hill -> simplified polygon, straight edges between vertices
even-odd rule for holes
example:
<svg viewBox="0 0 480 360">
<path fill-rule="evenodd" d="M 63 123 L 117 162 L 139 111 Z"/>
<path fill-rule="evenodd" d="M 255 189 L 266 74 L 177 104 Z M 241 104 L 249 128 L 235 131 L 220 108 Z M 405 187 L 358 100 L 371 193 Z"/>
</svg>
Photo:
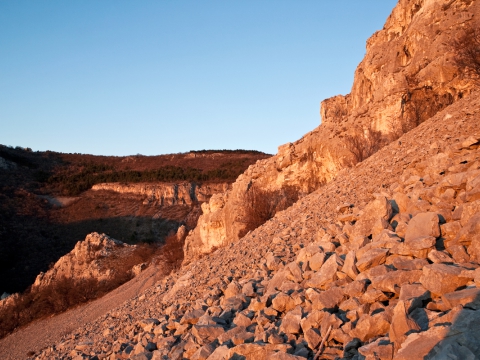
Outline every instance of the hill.
<svg viewBox="0 0 480 360">
<path fill-rule="evenodd" d="M 478 52 L 479 2 L 470 0 L 400 0 L 382 29 L 367 40 L 367 54 L 357 69 L 351 94 L 325 100 L 321 105 L 322 125 L 295 142 L 280 146 L 278 153 L 249 167 L 225 192 L 216 194 L 201 206 L 203 213 L 185 241 L 183 265 L 136 296 L 126 295 L 135 282 L 124 284 L 125 302 L 115 307 L 99 298 L 95 303 L 103 309 L 97 318 L 62 336 L 58 331 L 45 335 L 39 329 L 51 326 L 63 328 L 77 316 L 45 319 L 20 330 L 0 341 L 3 358 L 27 356 L 42 359 L 58 358 L 205 359 L 399 359 L 479 358 L 480 289 L 480 202 L 480 117 Z M 474 62 L 464 61 L 470 53 Z"/>
<path fill-rule="evenodd" d="M 121 157 L 58 153 L 50 151 L 44 152 L 34 152 L 29 149 L 0 146 L 0 263 L 0 292 L 12 293 L 22 291 L 32 284 L 38 274 L 73 249 L 76 242 L 85 238 L 87 234 L 95 231 L 108 234 L 120 240 L 133 244 L 141 242 L 162 243 L 171 232 L 175 232 L 182 224 L 193 229 L 201 210 L 199 205 L 217 191 L 221 191 L 251 164 L 268 156 L 257 151 L 235 150 L 215 150 L 192 151 L 188 153 L 153 156 L 140 155 Z M 93 191 L 91 186 L 114 181 L 141 187 L 154 185 L 166 192 L 165 203 L 145 201 L 147 196 L 139 190 L 125 194 L 114 191 Z M 173 190 L 179 184 L 184 184 L 185 189 L 193 189 L 192 197 L 179 199 Z"/>
</svg>

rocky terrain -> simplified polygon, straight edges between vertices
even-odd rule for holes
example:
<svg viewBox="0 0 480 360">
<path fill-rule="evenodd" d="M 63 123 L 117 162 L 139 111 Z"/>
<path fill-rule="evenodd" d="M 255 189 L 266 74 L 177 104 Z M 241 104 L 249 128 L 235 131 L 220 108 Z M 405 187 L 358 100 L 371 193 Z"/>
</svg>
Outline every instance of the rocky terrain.
<svg viewBox="0 0 480 360">
<path fill-rule="evenodd" d="M 200 204 L 210 198 L 213 193 L 225 191 L 230 183 L 251 164 L 268 156 L 260 152 L 243 150 L 217 151 L 193 151 L 188 153 L 153 156 L 140 155 L 121 157 L 55 153 L 51 151 L 35 152 L 29 149 L 0 146 L 0 294 L 22 292 L 33 284 L 37 275 L 47 269 L 74 248 L 75 244 L 92 232 L 105 233 L 116 239 L 130 244 L 145 243 L 161 243 L 182 225 L 190 229 L 194 227 L 201 212 Z"/>
<path fill-rule="evenodd" d="M 313 358 L 318 352 L 321 359 L 401 359 L 438 358 L 443 354 L 454 354 L 460 359 L 478 357 L 479 289 L 478 239 L 480 188 L 480 101 L 476 92 L 449 107 L 357 166 L 339 173 L 336 178 L 246 236 L 186 266 L 89 324 L 67 335 L 60 341 L 35 355 L 40 359 L 121 358 L 144 359 L 276 359 Z M 9 359 L 8 350 L 1 355 Z"/>
<path fill-rule="evenodd" d="M 476 1 L 400 0 L 385 23 L 384 28 L 376 33 L 367 41 L 365 57 L 356 70 L 351 93 L 345 96 L 336 96 L 321 102 L 321 125 L 297 141 L 280 146 L 277 154 L 250 167 L 233 185 L 232 189 L 213 199 L 210 213 L 203 215 L 199 220 L 199 225 L 186 241 L 191 252 L 185 252 L 186 259 L 194 259 L 211 248 L 208 244 L 215 243 L 215 247 L 237 240 L 245 227 L 243 204 L 244 193 L 252 184 L 267 189 L 280 189 L 286 186 L 296 187 L 300 193 L 309 193 L 334 178 L 338 172 L 350 163 L 351 154 L 345 147 L 345 137 L 352 135 L 362 135 L 369 129 L 379 130 L 389 137 L 394 138 L 411 129 L 441 110 L 469 93 L 473 87 L 472 81 L 464 77 L 454 64 L 455 53 L 451 45 L 452 40 L 466 29 L 479 27 L 477 16 L 480 12 L 480 4 Z"/>
<path fill-rule="evenodd" d="M 98 318 L 85 320 L 76 328 L 49 336 L 37 330 L 51 325 L 65 330 L 76 315 L 43 319 L 0 340 L 0 357 L 7 359 L 296 359 L 480 359 L 480 138 L 480 101 L 477 83 L 456 67 L 451 42 L 466 30 L 478 28 L 479 1 L 468 0 L 400 0 L 382 29 L 368 40 L 366 57 L 357 69 L 351 94 L 328 99 L 322 103 L 322 125 L 296 142 L 279 147 L 278 155 L 251 165 L 226 192 L 214 195 L 201 206 L 203 214 L 185 241 L 183 266 L 149 287 L 132 294 L 136 278 L 122 287 L 124 301 L 114 306 L 102 298 L 95 301 Z M 254 186 L 268 190 L 294 188 L 300 196 L 300 200 L 245 236 L 245 194 Z M 352 148 L 347 147 L 349 135 L 367 141 L 380 130 L 382 149 L 354 166 Z M 107 188 L 143 197 L 147 204 L 160 202 L 166 191 L 140 185 L 135 187 L 116 184 Z"/>
</svg>

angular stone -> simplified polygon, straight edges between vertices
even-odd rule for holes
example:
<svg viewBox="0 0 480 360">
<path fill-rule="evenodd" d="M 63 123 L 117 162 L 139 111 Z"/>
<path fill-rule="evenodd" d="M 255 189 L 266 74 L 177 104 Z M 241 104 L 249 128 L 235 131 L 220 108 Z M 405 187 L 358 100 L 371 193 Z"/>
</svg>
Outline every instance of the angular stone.
<svg viewBox="0 0 480 360">
<path fill-rule="evenodd" d="M 323 311 L 314 310 L 304 318 L 301 321 L 301 325 L 303 333 L 306 333 L 308 329 L 313 328 L 319 328 L 324 318 L 324 317 L 328 315 L 328 313 Z"/>
<path fill-rule="evenodd" d="M 271 253 L 268 253 L 266 257 L 266 265 L 269 270 L 278 270 L 280 267 L 282 263 L 281 258 L 275 256 Z"/>
<path fill-rule="evenodd" d="M 228 346 L 224 345 L 215 349 L 213 353 L 206 359 L 209 360 L 224 360 L 229 358 L 230 350 Z"/>
<path fill-rule="evenodd" d="M 346 274 L 351 278 L 349 279 L 355 280 L 358 274 L 358 270 L 356 266 L 355 265 L 355 259 L 356 261 L 355 254 L 355 250 L 354 252 L 353 250 L 348 252 L 347 256 L 345 258 L 345 262 L 343 263 L 342 272 Z"/>
<path fill-rule="evenodd" d="M 360 297 L 366 291 L 369 281 L 365 280 L 356 280 L 344 286 L 343 290 L 345 295 L 349 297 Z"/>
<path fill-rule="evenodd" d="M 217 325 L 208 325 L 204 326 L 200 325 L 193 325 L 191 332 L 195 337 L 198 343 L 201 345 L 212 342 L 225 332 L 224 327 Z"/>
<path fill-rule="evenodd" d="M 237 326 L 219 335 L 217 339 L 220 344 L 222 344 L 236 336 L 238 334 L 240 334 L 246 332 L 246 327 L 242 326 Z"/>
<path fill-rule="evenodd" d="M 323 265 L 319 271 L 313 275 L 311 279 L 306 282 L 306 286 L 316 288 L 322 288 L 326 284 L 335 280 L 337 271 L 338 271 L 339 267 L 343 266 L 343 261 L 337 254 L 333 254 Z"/>
<path fill-rule="evenodd" d="M 389 231 L 393 231 L 393 229 L 388 221 L 383 218 L 378 218 L 373 224 L 371 231 L 372 232 L 372 236 L 374 237 L 386 230 Z"/>
<path fill-rule="evenodd" d="M 448 263 L 453 262 L 453 258 L 446 252 L 445 251 L 431 250 L 428 255 L 428 259 L 434 263 Z"/>
<path fill-rule="evenodd" d="M 317 347 L 320 343 L 322 339 L 321 335 L 317 329 L 309 328 L 304 334 L 305 340 L 307 341 L 308 345 L 311 349 L 316 349 Z"/>
<path fill-rule="evenodd" d="M 302 271 L 299 266 L 296 262 L 291 262 L 284 267 L 287 272 L 286 278 L 294 282 L 299 283 L 303 281 L 302 272 Z"/>
<path fill-rule="evenodd" d="M 395 343 L 395 348 L 399 348 L 400 346 L 405 340 L 407 336 L 407 333 L 414 331 L 420 331 L 420 326 L 412 319 L 408 315 L 404 300 L 400 300 L 395 307 L 393 311 L 392 321 L 390 327 L 389 335 L 391 342 Z"/>
<path fill-rule="evenodd" d="M 428 212 L 418 214 L 411 219 L 408 225 L 405 236 L 405 242 L 411 241 L 421 237 L 439 237 L 440 233 L 439 218 L 437 213 Z"/>
<path fill-rule="evenodd" d="M 357 323 L 355 327 L 350 334 L 352 337 L 360 339 L 363 343 L 367 341 L 374 337 L 380 336 L 384 336 L 389 330 L 390 324 L 388 317 L 385 312 L 381 312 L 372 316 L 366 314 L 361 316 Z"/>
<path fill-rule="evenodd" d="M 300 307 L 297 307 L 297 308 L 287 313 L 282 319 L 282 321 L 279 330 L 282 332 L 286 334 L 298 334 L 300 331 L 300 324 L 302 317 L 302 311 Z"/>
<path fill-rule="evenodd" d="M 437 326 L 431 328 L 424 332 L 418 333 L 413 333 L 408 335 L 395 357 L 396 360 L 401 360 L 424 359 L 436 345 L 440 343 L 448 334 L 449 326 Z"/>
<path fill-rule="evenodd" d="M 470 262 L 470 257 L 467 253 L 464 246 L 462 245 L 453 245 L 446 248 L 447 252 L 450 253 L 456 263 L 466 263 Z M 470 246 L 470 249 L 472 249 L 472 246 Z"/>
<path fill-rule="evenodd" d="M 441 235 L 445 240 L 447 242 L 452 240 L 456 238 L 457 234 L 459 233 L 462 228 L 462 226 L 459 221 L 451 221 L 453 222 L 448 222 L 440 226 L 441 230 Z"/>
<path fill-rule="evenodd" d="M 388 297 L 380 290 L 376 289 L 371 288 L 373 289 L 368 289 L 359 299 L 359 301 L 363 304 L 370 304 L 381 301 L 388 301 Z"/>
<path fill-rule="evenodd" d="M 196 324 L 199 320 L 205 313 L 205 311 L 201 309 L 195 309 L 191 310 L 187 310 L 184 315 L 180 321 L 180 324 Z"/>
<path fill-rule="evenodd" d="M 357 261 L 356 266 L 361 273 L 368 269 L 375 266 L 381 265 L 385 262 L 387 255 L 389 251 L 388 249 L 372 249 L 367 252 Z"/>
<path fill-rule="evenodd" d="M 476 310 L 480 309 L 480 289 L 476 288 L 470 288 L 466 289 L 444 294 L 442 296 L 442 300 L 445 305 L 450 309 L 458 305 L 466 306 L 467 307 Z"/>
<path fill-rule="evenodd" d="M 356 298 L 351 298 L 349 299 L 344 301 L 339 305 L 339 309 L 345 312 L 347 312 L 359 308 L 361 305 L 358 299 Z"/>
<path fill-rule="evenodd" d="M 363 213 L 355 224 L 355 229 L 354 231 L 356 235 L 368 236 L 372 235 L 372 230 L 374 226 L 378 219 L 382 218 L 387 221 L 389 221 L 393 214 L 393 210 L 390 201 L 386 198 L 382 196 L 378 196 L 375 200 L 371 202 L 363 209 Z"/>
<path fill-rule="evenodd" d="M 269 359 L 274 360 L 305 360 L 305 357 L 301 356 L 298 356 L 282 352 L 276 352 L 274 353 L 269 355 Z"/>
<path fill-rule="evenodd" d="M 261 310 L 265 308 L 266 306 L 267 301 L 261 300 L 257 298 L 256 299 L 252 299 L 248 308 L 248 309 L 256 312 Z"/>
<path fill-rule="evenodd" d="M 224 297 L 227 298 L 234 297 L 241 293 L 242 291 L 242 287 L 236 281 L 232 281 L 227 287 L 224 291 Z"/>
<path fill-rule="evenodd" d="M 477 200 L 457 207 L 459 208 L 460 219 L 459 219 L 462 226 L 464 227 L 468 224 L 471 223 L 471 219 L 476 216 L 480 215 L 480 200 Z M 473 221 L 473 223 L 478 223 L 477 221 Z M 457 209 L 456 209 L 454 213 L 455 213 Z"/>
<path fill-rule="evenodd" d="M 239 311 L 243 309 L 244 305 L 248 305 L 247 303 L 249 299 L 250 298 L 246 298 L 243 294 L 241 294 L 234 297 L 222 298 L 221 302 L 222 308 L 223 306 L 224 311 Z"/>
<path fill-rule="evenodd" d="M 326 255 L 325 254 L 324 252 L 318 252 L 310 258 L 308 262 L 310 269 L 314 271 L 318 271 L 322 266 L 324 264 Z"/>
<path fill-rule="evenodd" d="M 396 270 L 398 271 L 393 271 L 381 276 L 372 278 L 371 287 L 385 292 L 399 293 L 401 287 L 405 284 L 411 284 L 419 281 L 419 280 L 422 275 L 422 271 L 418 270 L 414 270 L 408 271 Z"/>
<path fill-rule="evenodd" d="M 431 359 L 439 359 L 447 355 L 455 355 L 457 359 L 478 359 L 480 352 L 480 343 L 478 340 L 480 337 L 480 329 L 478 325 L 480 322 L 480 311 L 477 311 L 466 308 L 460 311 L 459 311 L 445 337 L 440 340 L 430 351 L 428 354 Z"/>
<path fill-rule="evenodd" d="M 287 273 L 289 273 L 285 270 L 279 270 L 281 271 L 277 271 L 270 281 L 268 283 L 266 291 L 266 294 L 270 294 L 278 290 L 285 281 L 287 281 Z"/>
<path fill-rule="evenodd" d="M 227 359 L 234 359 L 257 360 L 267 360 L 272 358 L 276 353 L 278 351 L 286 353 L 287 351 L 291 349 L 291 346 L 286 344 L 266 344 L 253 343 L 249 344 L 242 344 L 234 347 L 229 350 L 229 354 Z M 244 357 L 237 357 L 242 356 Z"/>
<path fill-rule="evenodd" d="M 254 297 L 256 294 L 253 282 L 251 281 L 250 281 L 243 285 L 242 290 L 242 294 L 249 297 Z"/>
<path fill-rule="evenodd" d="M 468 177 L 466 185 L 466 199 L 469 203 L 470 202 L 480 199 L 480 175 L 476 176 L 475 177 L 476 173 L 475 175 Z"/>
<path fill-rule="evenodd" d="M 304 248 L 300 249 L 300 250 L 297 256 L 296 261 L 298 263 L 304 263 L 308 261 L 316 254 L 320 252 L 324 253 L 323 252 L 322 249 L 317 245 L 309 245 Z"/>
<path fill-rule="evenodd" d="M 288 295 L 284 293 L 279 293 L 272 301 L 272 308 L 280 312 L 285 312 L 289 311 L 294 308 L 295 308 L 296 305 L 294 299 L 293 299 Z"/>
<path fill-rule="evenodd" d="M 316 295 L 312 300 L 312 308 L 315 310 L 334 309 L 343 301 L 344 297 L 344 291 L 338 287 L 334 287 L 328 290 L 323 291 Z"/>
<path fill-rule="evenodd" d="M 456 244 L 460 244 L 464 245 L 469 246 L 472 242 L 478 236 L 480 229 L 480 213 L 470 218 L 464 225 L 457 234 L 453 243 Z"/>
<path fill-rule="evenodd" d="M 254 341 L 254 337 L 255 337 L 254 333 L 246 331 L 236 333 L 230 340 L 234 343 L 232 344 L 237 345 L 245 343 L 250 343 Z"/>
<path fill-rule="evenodd" d="M 238 326 L 242 326 L 247 327 L 251 325 L 252 323 L 251 319 L 240 312 L 239 314 L 238 312 L 233 321 L 234 325 L 235 324 Z"/>
<path fill-rule="evenodd" d="M 219 342 L 215 341 L 213 342 L 205 345 L 201 347 L 192 355 L 190 359 L 193 360 L 205 360 L 210 357 L 217 347 Z"/>
<path fill-rule="evenodd" d="M 405 240 L 405 245 L 410 249 L 414 251 L 428 249 L 433 249 L 435 246 L 436 242 L 436 238 L 431 236 L 421 236 L 423 237 L 419 237 L 409 240 Z"/>
<path fill-rule="evenodd" d="M 429 299 L 430 297 L 430 291 L 426 290 L 421 284 L 406 284 L 401 287 L 399 298 L 399 299 L 404 301 L 415 298 L 419 298 L 423 301 Z"/>
<path fill-rule="evenodd" d="M 433 293 L 439 295 L 445 294 L 454 291 L 458 288 L 464 286 L 474 278 L 466 275 L 463 268 L 452 265 L 442 264 L 432 264 L 424 267 L 421 278 L 419 280 L 422 285 Z"/>
<path fill-rule="evenodd" d="M 368 344 L 358 348 L 358 352 L 362 355 L 367 359 L 384 360 L 391 360 L 393 357 L 394 349 L 392 344 L 387 337 L 382 337 Z"/>
<path fill-rule="evenodd" d="M 395 257 L 390 257 L 387 259 L 387 263 L 389 263 L 393 265 L 397 270 L 419 270 L 423 269 L 424 266 L 429 265 L 429 262 L 425 259 L 413 259 L 412 257 L 398 256 L 393 256 Z"/>
</svg>

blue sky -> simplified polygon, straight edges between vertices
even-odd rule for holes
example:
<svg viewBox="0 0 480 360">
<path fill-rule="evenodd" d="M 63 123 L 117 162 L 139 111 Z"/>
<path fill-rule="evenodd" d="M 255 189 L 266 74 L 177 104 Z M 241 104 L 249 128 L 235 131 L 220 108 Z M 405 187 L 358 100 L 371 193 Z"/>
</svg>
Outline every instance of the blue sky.
<svg viewBox="0 0 480 360">
<path fill-rule="evenodd" d="M 12 1 L 0 0 L 0 144 L 63 152 L 77 152 L 101 155 L 160 154 L 206 149 L 255 149 L 274 154 L 281 144 L 297 139 L 320 124 L 319 106 L 322 99 L 350 92 L 355 68 L 364 56 L 366 39 L 382 27 L 397 0 L 284 1 L 280 0 L 162 1 L 85 0 L 81 1 Z"/>
</svg>

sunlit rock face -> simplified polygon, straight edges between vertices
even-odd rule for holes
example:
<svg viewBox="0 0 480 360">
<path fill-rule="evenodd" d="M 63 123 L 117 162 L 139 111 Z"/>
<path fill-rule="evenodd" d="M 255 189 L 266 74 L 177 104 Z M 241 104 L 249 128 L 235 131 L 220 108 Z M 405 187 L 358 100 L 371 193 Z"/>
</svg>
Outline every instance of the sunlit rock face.
<svg viewBox="0 0 480 360">
<path fill-rule="evenodd" d="M 91 190 L 103 190 L 112 191 L 123 194 L 136 194 L 145 196 L 145 203 L 154 202 L 160 205 L 191 205 L 195 203 L 208 201 L 213 194 L 223 192 L 228 189 L 228 183 L 210 183 L 200 184 L 189 182 L 174 184 L 175 183 L 146 184 L 141 184 L 104 183 L 94 185 Z"/>
<path fill-rule="evenodd" d="M 237 240 L 246 226 L 242 206 L 245 192 L 253 183 L 264 189 L 274 190 L 287 186 L 295 186 L 300 193 L 308 193 L 330 181 L 345 167 L 350 154 L 345 147 L 343 139 L 346 134 L 361 133 L 364 128 L 372 128 L 386 134 L 402 131 L 402 123 L 418 123 L 426 120 L 442 109 L 470 93 L 473 87 L 472 82 L 462 77 L 452 62 L 454 54 L 450 45 L 452 39 L 458 36 L 468 27 L 477 26 L 478 21 L 473 15 L 480 13 L 480 3 L 470 0 L 444 1 L 432 0 L 400 0 L 385 23 L 384 28 L 371 36 L 366 43 L 366 55 L 356 69 L 351 94 L 339 95 L 322 101 L 320 111 L 321 125 L 295 142 L 280 146 L 276 155 L 268 159 L 258 161 L 239 177 L 230 190 L 212 199 L 204 207 L 204 214 L 200 218 L 197 226 L 187 237 L 184 250 L 187 262 L 217 247 Z"/>
<path fill-rule="evenodd" d="M 92 233 L 86 236 L 85 240 L 77 242 L 73 250 L 59 259 L 47 272 L 38 275 L 33 285 L 33 289 L 39 290 L 43 287 L 51 284 L 63 278 L 75 280 L 86 279 L 94 279 L 98 281 L 108 280 L 115 275 L 116 264 L 120 263 L 129 257 L 135 249 L 136 245 L 129 245 L 114 239 L 104 234 Z"/>
</svg>

